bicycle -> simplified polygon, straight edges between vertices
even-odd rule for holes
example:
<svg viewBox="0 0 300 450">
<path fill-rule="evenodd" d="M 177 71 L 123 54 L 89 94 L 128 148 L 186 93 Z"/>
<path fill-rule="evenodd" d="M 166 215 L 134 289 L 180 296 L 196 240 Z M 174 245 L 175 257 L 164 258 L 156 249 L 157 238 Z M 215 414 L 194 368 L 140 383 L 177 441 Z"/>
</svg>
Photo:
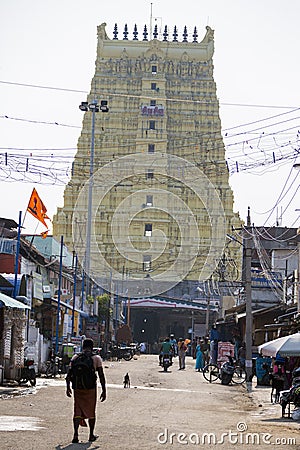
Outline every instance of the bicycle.
<svg viewBox="0 0 300 450">
<path fill-rule="evenodd" d="M 218 361 L 217 364 L 208 363 L 202 370 L 203 377 L 209 382 L 211 383 L 221 379 L 221 367 L 224 361 Z M 241 384 L 245 382 L 246 378 L 246 374 L 245 369 L 236 362 L 234 362 L 234 370 L 233 374 L 232 379 L 231 381 L 235 384 Z"/>
</svg>

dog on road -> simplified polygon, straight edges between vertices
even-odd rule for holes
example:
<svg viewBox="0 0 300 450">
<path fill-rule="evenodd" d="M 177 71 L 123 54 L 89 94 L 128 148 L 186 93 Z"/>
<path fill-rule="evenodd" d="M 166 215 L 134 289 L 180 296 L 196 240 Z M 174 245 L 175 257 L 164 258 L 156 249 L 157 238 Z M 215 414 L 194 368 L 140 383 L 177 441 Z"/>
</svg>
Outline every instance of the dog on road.
<svg viewBox="0 0 300 450">
<path fill-rule="evenodd" d="M 130 378 L 128 373 L 126 373 L 126 375 L 124 377 L 124 382 L 123 380 L 124 388 L 130 388 Z"/>
</svg>

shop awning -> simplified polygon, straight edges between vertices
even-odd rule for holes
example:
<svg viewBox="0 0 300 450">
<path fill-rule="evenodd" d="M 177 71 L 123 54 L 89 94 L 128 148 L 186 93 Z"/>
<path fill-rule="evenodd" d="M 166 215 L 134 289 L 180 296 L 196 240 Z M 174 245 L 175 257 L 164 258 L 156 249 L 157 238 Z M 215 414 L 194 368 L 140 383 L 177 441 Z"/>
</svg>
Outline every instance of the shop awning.
<svg viewBox="0 0 300 450">
<path fill-rule="evenodd" d="M 0 276 L 0 292 L 2 292 L 6 295 L 9 296 L 13 295 L 14 286 L 15 280 L 15 274 L 11 273 L 1 273 Z M 16 283 L 16 294 L 19 295 L 25 295 L 26 291 L 26 275 L 22 274 L 18 274 L 17 276 Z"/>
<path fill-rule="evenodd" d="M 30 307 L 21 302 L 14 299 L 2 293 L 0 293 L 0 307 L 6 307 L 20 309 L 30 309 Z"/>
</svg>

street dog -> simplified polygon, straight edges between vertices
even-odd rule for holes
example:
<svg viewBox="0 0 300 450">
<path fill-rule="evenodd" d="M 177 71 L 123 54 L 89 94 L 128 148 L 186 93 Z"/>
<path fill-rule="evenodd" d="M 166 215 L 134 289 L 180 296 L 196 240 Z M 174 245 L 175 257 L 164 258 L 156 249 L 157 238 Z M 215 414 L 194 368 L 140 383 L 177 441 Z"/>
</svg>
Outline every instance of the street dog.
<svg viewBox="0 0 300 450">
<path fill-rule="evenodd" d="M 123 380 L 124 388 L 130 388 L 130 378 L 128 373 L 126 373 L 126 375 L 124 377 L 124 382 Z"/>
</svg>

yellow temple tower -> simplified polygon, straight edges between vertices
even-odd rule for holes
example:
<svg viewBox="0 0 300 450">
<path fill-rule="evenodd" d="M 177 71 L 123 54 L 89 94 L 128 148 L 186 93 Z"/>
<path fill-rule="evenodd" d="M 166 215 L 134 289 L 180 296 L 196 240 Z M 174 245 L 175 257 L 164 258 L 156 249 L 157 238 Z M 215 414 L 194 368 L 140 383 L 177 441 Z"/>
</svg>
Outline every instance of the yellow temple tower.
<svg viewBox="0 0 300 450">
<path fill-rule="evenodd" d="M 182 298 L 187 293 L 192 299 L 196 284 L 209 279 L 220 281 L 238 279 L 242 247 L 234 242 L 228 245 L 227 235 L 242 224 L 238 214 L 233 212 L 233 193 L 229 183 L 215 81 L 213 75 L 214 31 L 207 25 L 205 35 L 199 43 L 196 26 L 190 34 L 185 26 L 180 35 L 176 25 L 172 32 L 166 27 L 159 32 L 156 25 L 150 37 L 146 25 L 140 34 L 136 26 L 130 33 L 126 24 L 121 34 L 116 24 L 109 38 L 105 22 L 98 27 L 98 41 L 95 71 L 87 101 L 79 105 L 84 112 L 82 131 L 78 141 L 78 149 L 73 163 L 72 176 L 64 191 L 64 206 L 58 209 L 53 221 L 53 234 L 58 237 L 63 235 L 66 246 L 78 253 L 81 264 L 95 283 L 108 291 L 133 298 L 152 297 L 162 294 Z"/>
</svg>

